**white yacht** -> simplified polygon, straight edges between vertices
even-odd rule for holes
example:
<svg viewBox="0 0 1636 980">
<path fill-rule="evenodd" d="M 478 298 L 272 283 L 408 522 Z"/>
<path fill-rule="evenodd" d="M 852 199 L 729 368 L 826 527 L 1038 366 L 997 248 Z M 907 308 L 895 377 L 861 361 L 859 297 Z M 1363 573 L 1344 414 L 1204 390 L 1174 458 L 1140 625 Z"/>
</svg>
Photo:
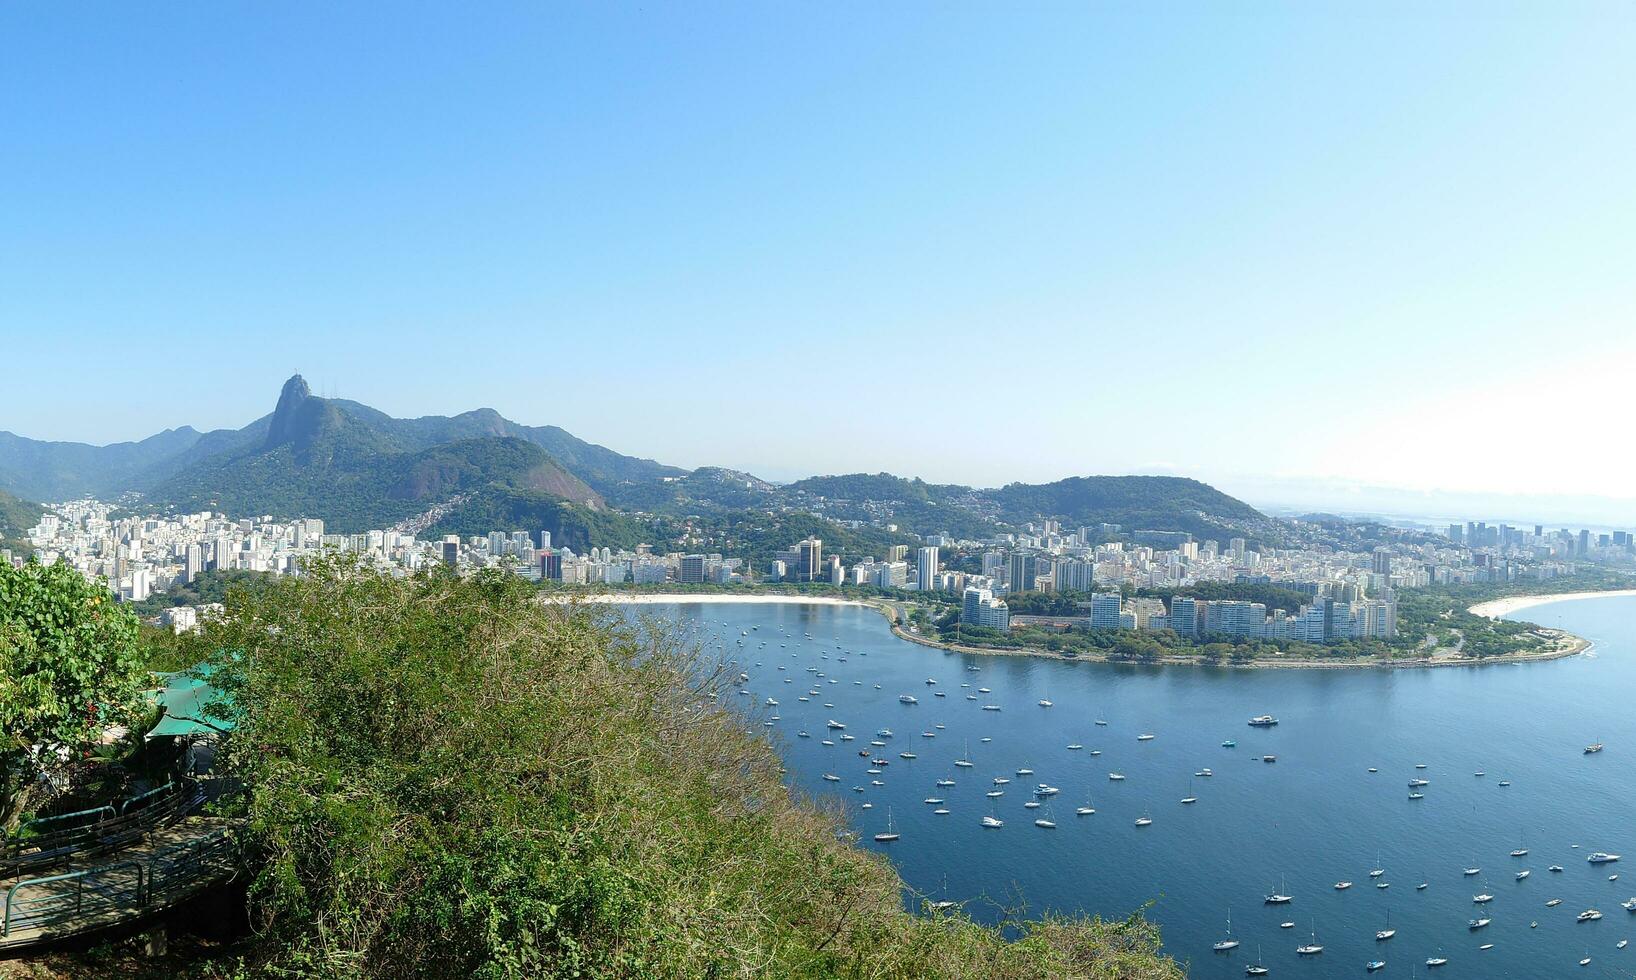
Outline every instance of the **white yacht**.
<svg viewBox="0 0 1636 980">
<path fill-rule="evenodd" d="M 877 842 L 891 842 L 900 839 L 900 834 L 896 832 L 893 826 L 891 811 L 889 809 L 888 822 L 888 829 L 884 832 L 875 834 L 873 839 Z"/>
<path fill-rule="evenodd" d="M 1040 699 L 1037 704 L 1042 707 L 1053 707 L 1053 702 L 1049 700 L 1045 699 Z"/>
<path fill-rule="evenodd" d="M 1375 941 L 1380 942 L 1390 940 L 1395 936 L 1396 930 L 1390 926 L 1390 910 L 1388 909 L 1387 914 L 1387 918 L 1385 927 L 1375 933 Z"/>
<path fill-rule="evenodd" d="M 898 697 L 899 702 L 906 704 L 918 704 L 918 699 L 914 695 L 904 694 Z"/>
<path fill-rule="evenodd" d="M 1212 948 L 1213 952 L 1226 952 L 1238 947 L 1241 943 L 1232 936 L 1230 908 L 1228 909 L 1226 935 L 1224 938 L 1213 943 Z"/>
<path fill-rule="evenodd" d="M 1333 888 L 1338 891 L 1349 889 L 1352 887 L 1353 882 L 1344 880 L 1342 881 L 1337 881 Z"/>
<path fill-rule="evenodd" d="M 1249 720 L 1248 724 L 1253 727 L 1270 727 L 1275 726 L 1279 723 L 1277 718 L 1269 714 L 1264 714 L 1255 717 Z"/>
<path fill-rule="evenodd" d="M 1593 908 L 1594 909 L 1588 909 L 1578 914 L 1575 921 L 1580 922 L 1593 921 L 1601 919 L 1604 915 L 1600 911 Z"/>
<path fill-rule="evenodd" d="M 1116 772 L 1111 772 L 1107 775 L 1110 781 L 1122 781 L 1127 778 L 1122 773 Z"/>
<path fill-rule="evenodd" d="M 1140 817 L 1134 822 L 1136 827 L 1143 827 L 1150 826 L 1153 822 L 1151 818 L 1145 815 Z"/>
<path fill-rule="evenodd" d="M 999 828 L 1003 826 L 1003 820 L 991 815 L 986 815 L 981 818 L 981 825 L 986 828 Z"/>
<path fill-rule="evenodd" d="M 1620 855 L 1598 851 L 1591 854 L 1587 859 L 1588 863 L 1595 864 L 1603 864 L 1616 862 L 1620 860 Z"/>
<path fill-rule="evenodd" d="M 1144 733 L 1137 736 L 1137 741 L 1148 741 L 1154 739 L 1156 735 L 1149 733 Z"/>
</svg>

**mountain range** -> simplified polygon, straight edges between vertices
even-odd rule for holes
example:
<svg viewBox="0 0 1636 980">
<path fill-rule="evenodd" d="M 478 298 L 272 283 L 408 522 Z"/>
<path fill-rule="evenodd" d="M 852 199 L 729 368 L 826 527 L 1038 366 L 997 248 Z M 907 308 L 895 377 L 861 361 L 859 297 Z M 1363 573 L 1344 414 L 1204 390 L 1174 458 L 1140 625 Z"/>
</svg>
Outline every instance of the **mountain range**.
<svg viewBox="0 0 1636 980">
<path fill-rule="evenodd" d="M 0 431 L 0 491 L 18 497 L 50 501 L 89 495 L 108 500 L 136 493 L 150 506 L 251 516 L 320 516 L 337 533 L 385 527 L 431 512 L 435 517 L 417 528 L 436 533 L 478 533 L 497 528 L 549 529 L 561 543 L 617 546 L 673 538 L 694 547 L 742 545 L 759 530 L 770 536 L 792 532 L 791 515 L 811 515 L 813 532 L 867 548 L 934 532 L 975 539 L 1027 521 L 1053 517 L 1068 526 L 1108 522 L 1135 529 L 1184 530 L 1201 537 L 1278 538 L 1281 525 L 1242 502 L 1196 480 L 1153 476 L 1076 477 L 1047 484 L 1013 484 L 996 489 L 934 484 L 884 473 L 820 476 L 781 486 L 743 472 L 711 466 L 690 470 L 629 456 L 580 439 L 555 426 L 523 426 L 485 408 L 457 415 L 399 419 L 354 401 L 316 397 L 298 374 L 285 382 L 273 411 L 237 430 L 170 429 L 143 440 L 102 446 L 38 441 Z"/>
</svg>

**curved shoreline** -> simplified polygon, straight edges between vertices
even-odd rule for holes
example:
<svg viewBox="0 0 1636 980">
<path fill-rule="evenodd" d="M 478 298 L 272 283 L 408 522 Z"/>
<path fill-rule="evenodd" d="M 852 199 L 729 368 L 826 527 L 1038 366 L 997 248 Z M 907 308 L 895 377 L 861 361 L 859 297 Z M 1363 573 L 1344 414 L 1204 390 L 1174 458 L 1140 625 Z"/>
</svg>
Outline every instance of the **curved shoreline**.
<svg viewBox="0 0 1636 980">
<path fill-rule="evenodd" d="M 542 601 L 564 603 L 581 602 L 602 605 L 740 604 L 847 606 L 872 609 L 887 619 L 891 631 L 897 638 L 925 647 L 969 655 L 1035 657 L 1063 661 L 1114 665 L 1248 669 L 1407 669 L 1484 666 L 1543 662 L 1581 655 L 1591 649 L 1592 642 L 1562 630 L 1540 627 L 1541 631 L 1571 642 L 1559 650 L 1476 659 L 1421 657 L 1388 660 L 1313 660 L 1309 659 L 1230 661 L 1207 661 L 1197 656 L 1166 656 L 1147 661 L 1114 660 L 1100 655 L 1069 656 L 1038 648 L 992 648 L 950 644 L 905 630 L 899 620 L 897 608 L 891 601 L 777 594 L 669 593 L 626 593 L 614 592 L 547 594 Z M 1493 600 L 1470 607 L 1475 615 L 1494 615 L 1479 610 L 1504 603 L 1521 602 L 1517 607 L 1501 607 L 1506 612 L 1559 600 L 1604 596 L 1636 595 L 1636 590 L 1515 597 Z"/>
<path fill-rule="evenodd" d="M 1556 602 L 1592 598 L 1636 596 L 1636 589 L 1590 591 L 1550 594 L 1540 594 L 1506 597 L 1478 603 L 1467 608 L 1471 614 L 1491 618 L 1500 618 L 1525 609 Z"/>
<path fill-rule="evenodd" d="M 1132 666 L 1198 667 L 1238 669 L 1405 669 L 1483 666 L 1543 662 L 1580 655 L 1592 648 L 1591 641 L 1560 630 L 1547 631 L 1573 641 L 1565 648 L 1546 652 L 1483 658 L 1406 658 L 1388 661 L 1374 660 L 1281 660 L 1259 659 L 1247 661 L 1207 661 L 1199 657 L 1171 656 L 1145 661 L 1113 660 L 1106 656 L 1081 655 L 1069 656 L 1035 648 L 999 648 L 971 647 L 945 643 L 905 632 L 893 621 L 891 631 L 901 639 L 924 646 L 951 652 L 974 655 L 1038 657 L 1063 661 Z"/>
</svg>

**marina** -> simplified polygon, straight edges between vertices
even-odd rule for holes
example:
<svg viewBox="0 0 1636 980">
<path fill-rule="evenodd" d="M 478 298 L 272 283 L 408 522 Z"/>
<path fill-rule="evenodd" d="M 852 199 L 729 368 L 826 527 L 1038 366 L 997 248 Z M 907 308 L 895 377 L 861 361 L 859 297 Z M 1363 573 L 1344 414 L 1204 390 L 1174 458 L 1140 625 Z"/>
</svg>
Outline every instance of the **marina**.
<svg viewBox="0 0 1636 980">
<path fill-rule="evenodd" d="M 1169 951 L 1198 978 L 1253 975 L 1340 976 L 1389 959 L 1391 974 L 1414 964 L 1445 977 L 1530 977 L 1577 974 L 1588 942 L 1598 965 L 1624 962 L 1623 941 L 1636 932 L 1636 898 L 1611 875 L 1632 834 L 1632 769 L 1614 764 L 1636 744 L 1636 723 L 1620 706 L 1636 701 L 1636 597 L 1565 602 L 1527 615 L 1595 640 L 1591 657 L 1464 670 L 1370 671 L 1174 669 L 951 654 L 898 641 L 874 611 L 843 606 L 729 605 L 659 607 L 748 676 L 740 704 L 765 722 L 763 699 L 790 672 L 833 674 L 829 708 L 786 702 L 772 730 L 796 789 L 842 805 L 860 844 L 886 852 L 914 892 L 992 922 L 1000 913 L 983 896 L 1022 894 L 1030 907 L 1122 917 L 1148 903 Z M 946 735 L 869 780 L 870 760 L 796 735 L 830 721 L 867 731 L 938 731 Z M 927 681 L 987 688 L 982 701 L 900 701 L 897 693 Z M 1038 804 L 1059 792 L 1080 803 L 1066 825 Z M 1528 860 L 1552 866 L 1548 881 L 1522 874 Z M 1223 949 L 1222 910 L 1232 907 L 1232 947 Z M 1053 710 L 986 712 L 1045 700 Z M 823 775 L 839 774 L 858 783 L 853 793 Z M 1025 774 L 1021 793 L 1004 792 L 1019 773 Z M 1392 878 L 1407 878 L 1413 888 L 1387 889 Z"/>
</svg>

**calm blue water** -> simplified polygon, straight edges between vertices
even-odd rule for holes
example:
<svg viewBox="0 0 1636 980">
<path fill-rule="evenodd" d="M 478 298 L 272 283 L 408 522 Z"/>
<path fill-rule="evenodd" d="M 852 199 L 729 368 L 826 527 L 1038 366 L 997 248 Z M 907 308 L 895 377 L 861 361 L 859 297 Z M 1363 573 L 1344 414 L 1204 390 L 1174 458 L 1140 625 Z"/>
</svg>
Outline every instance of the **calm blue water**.
<svg viewBox="0 0 1636 980">
<path fill-rule="evenodd" d="M 1273 977 L 1359 976 L 1370 958 L 1389 962 L 1380 976 L 1409 976 L 1440 950 L 1450 963 L 1432 973 L 1447 978 L 1636 976 L 1636 946 L 1616 950 L 1618 940 L 1636 937 L 1636 916 L 1619 907 L 1636 885 L 1636 597 L 1558 602 L 1520 615 L 1594 639 L 1594 655 L 1540 664 L 1410 671 L 1165 669 L 954 655 L 897 640 L 876 613 L 851 607 L 692 604 L 659 609 L 696 629 L 752 676 L 742 697 L 784 750 L 792 786 L 844 805 L 864 844 L 888 853 L 910 887 L 933 899 L 964 901 L 979 917 L 994 918 L 997 904 L 1122 916 L 1142 907 L 1163 927 L 1166 949 L 1199 977 L 1239 977 L 1260 951 Z M 1056 830 L 1036 828 L 1028 789 L 1040 781 L 1061 788 L 1050 807 Z M 895 733 L 877 753 L 891 763 L 876 777 L 859 753 L 883 726 Z M 1003 829 L 980 827 L 996 775 L 1012 779 L 991 806 Z M 1239 950 L 1215 955 L 1209 946 L 1224 935 L 1229 907 Z M 1626 854 L 1621 864 L 1591 867 L 1585 859 L 1594 849 Z M 821 745 L 832 717 L 857 739 Z M 1326 952 L 1313 958 L 1294 953 L 1314 930 Z M 1246 719 L 1266 711 L 1280 717 L 1276 729 L 1250 728 Z M 1263 905 L 1282 877 L 1292 905 Z M 876 845 L 890 813 L 900 841 Z M 1407 781 L 1429 778 L 1421 800 L 1409 800 Z M 1576 913 L 1594 906 L 1603 920 L 1576 924 Z M 939 817 L 924 800 L 935 795 L 951 813 Z M 1389 913 L 1396 938 L 1376 943 Z M 1594 740 L 1608 744 L 1599 756 L 1581 753 Z M 973 769 L 954 767 L 969 745 Z M 1496 897 L 1484 907 L 1471 900 L 1485 890 Z M 1074 815 L 1089 797 L 1095 815 Z M 1474 933 L 1468 919 L 1494 920 Z"/>
</svg>

